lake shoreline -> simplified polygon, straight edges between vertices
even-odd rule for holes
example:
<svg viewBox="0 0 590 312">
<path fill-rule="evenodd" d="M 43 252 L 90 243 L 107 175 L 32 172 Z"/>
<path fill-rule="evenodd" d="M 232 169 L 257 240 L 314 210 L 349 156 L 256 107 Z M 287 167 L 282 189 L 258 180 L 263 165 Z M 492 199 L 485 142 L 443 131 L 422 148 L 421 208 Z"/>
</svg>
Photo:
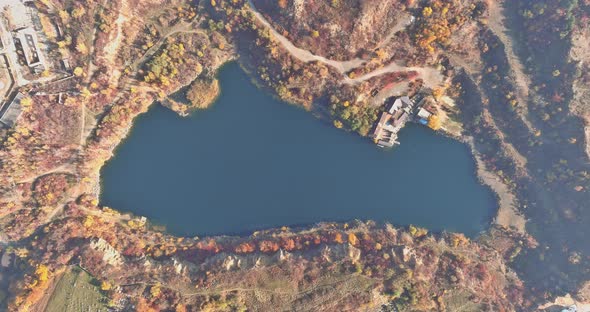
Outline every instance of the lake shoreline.
<svg viewBox="0 0 590 312">
<path fill-rule="evenodd" d="M 320 122 L 308 112 L 279 101 L 256 88 L 249 77 L 235 64 L 222 71 L 222 91 L 217 104 L 189 118 L 178 118 L 178 114 L 164 107 L 150 106 L 150 111 L 137 119 L 128 137 L 101 171 L 101 204 L 138 215 L 145 215 L 155 224 L 165 224 L 169 232 L 185 236 L 194 234 L 221 235 L 229 233 L 246 233 L 286 225 L 303 225 L 307 227 L 320 222 L 344 222 L 357 219 L 392 223 L 398 226 L 413 224 L 435 231 L 462 232 L 475 237 L 489 228 L 496 210 L 496 201 L 491 190 L 480 182 L 476 175 L 476 167 L 469 149 L 454 138 L 434 133 L 413 123 L 401 132 L 402 145 L 393 151 L 381 151 L 363 137 L 351 138 L 350 134 Z M 239 125 L 239 140 L 227 141 L 236 133 L 231 125 Z M 429 175 L 443 180 L 456 176 L 461 178 L 446 182 L 430 181 Z M 218 211 L 225 211 L 225 218 L 212 216 Z M 233 202 L 224 192 L 232 189 Z M 189 171 L 203 177 L 195 180 Z M 419 195 L 421 191 L 433 194 L 426 197 Z M 166 215 L 161 213 L 158 207 L 166 207 Z M 462 209 L 461 218 L 452 217 Z M 246 216 L 239 206 L 248 208 Z M 232 155 L 240 151 L 237 158 Z"/>
</svg>

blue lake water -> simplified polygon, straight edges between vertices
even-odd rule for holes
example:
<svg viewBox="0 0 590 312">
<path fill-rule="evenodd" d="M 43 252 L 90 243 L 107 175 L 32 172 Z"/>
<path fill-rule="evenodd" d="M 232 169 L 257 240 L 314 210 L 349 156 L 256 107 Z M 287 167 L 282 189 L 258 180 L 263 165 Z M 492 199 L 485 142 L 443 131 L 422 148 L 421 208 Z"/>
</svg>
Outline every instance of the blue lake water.
<svg viewBox="0 0 590 312">
<path fill-rule="evenodd" d="M 465 145 L 434 133 L 420 125 L 410 125 L 400 133 L 401 145 L 393 150 L 382 150 L 367 140 L 325 124 L 303 110 L 275 99 L 255 87 L 236 63 L 222 68 L 219 76 L 223 93 L 208 111 L 201 111 L 188 118 L 182 118 L 157 104 L 136 120 L 131 134 L 116 151 L 116 155 L 102 170 L 101 204 L 147 217 L 178 235 L 244 234 L 255 230 L 286 225 L 304 225 L 324 221 L 372 220 L 400 225 L 414 224 L 436 231 L 458 231 L 473 236 L 488 227 L 497 205 L 494 196 L 488 188 L 480 185 L 475 175 L 475 165 L 468 149 Z"/>
</svg>

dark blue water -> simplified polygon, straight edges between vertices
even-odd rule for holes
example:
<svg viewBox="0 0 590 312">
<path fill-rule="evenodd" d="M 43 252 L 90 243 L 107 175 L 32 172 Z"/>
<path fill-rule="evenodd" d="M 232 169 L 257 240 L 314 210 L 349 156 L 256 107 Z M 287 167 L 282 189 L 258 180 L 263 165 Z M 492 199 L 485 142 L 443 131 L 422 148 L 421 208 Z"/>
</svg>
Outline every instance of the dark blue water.
<svg viewBox="0 0 590 312">
<path fill-rule="evenodd" d="M 460 231 L 473 236 L 486 228 L 496 208 L 495 199 L 490 190 L 479 184 L 474 173 L 475 165 L 465 145 L 438 135 L 421 126 L 410 125 L 400 133 L 401 146 L 392 151 L 381 150 L 369 141 L 322 123 L 303 110 L 277 100 L 257 89 L 235 63 L 225 67 L 220 74 L 222 94 L 212 108 L 185 119 L 158 105 L 137 119 L 131 135 L 118 149 L 115 156 L 102 170 L 102 204 L 147 217 L 166 226 L 170 232 L 181 235 L 202 235 L 243 233 L 269 227 L 310 224 L 322 221 L 373 220 L 401 225 L 415 224 L 434 230 Z"/>
</svg>

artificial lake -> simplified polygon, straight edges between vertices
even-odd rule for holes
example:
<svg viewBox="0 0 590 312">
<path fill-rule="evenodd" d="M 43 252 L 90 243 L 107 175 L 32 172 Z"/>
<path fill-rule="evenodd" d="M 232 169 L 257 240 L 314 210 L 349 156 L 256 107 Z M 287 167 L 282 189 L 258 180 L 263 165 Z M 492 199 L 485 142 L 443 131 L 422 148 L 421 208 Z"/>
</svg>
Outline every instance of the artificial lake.
<svg viewBox="0 0 590 312">
<path fill-rule="evenodd" d="M 180 235 L 246 234 L 256 230 L 274 227 L 304 225 L 325 221 L 373 220 L 402 226 L 412 224 L 438 231 L 458 231 L 474 237 L 489 225 L 497 207 L 495 197 L 489 188 L 480 184 L 475 174 L 475 163 L 466 145 L 437 134 L 422 126 L 410 124 L 399 134 L 401 145 L 392 150 L 382 150 L 368 140 L 335 128 L 315 118 L 308 112 L 278 100 L 256 88 L 237 64 L 233 63 L 221 69 L 219 76 L 222 93 L 210 109 L 197 112 L 185 119 L 157 104 L 138 118 L 129 136 L 116 150 L 116 156 L 107 163 L 101 172 L 102 182 L 101 204 L 147 217 L 156 223 L 165 225 L 169 232 Z"/>
</svg>

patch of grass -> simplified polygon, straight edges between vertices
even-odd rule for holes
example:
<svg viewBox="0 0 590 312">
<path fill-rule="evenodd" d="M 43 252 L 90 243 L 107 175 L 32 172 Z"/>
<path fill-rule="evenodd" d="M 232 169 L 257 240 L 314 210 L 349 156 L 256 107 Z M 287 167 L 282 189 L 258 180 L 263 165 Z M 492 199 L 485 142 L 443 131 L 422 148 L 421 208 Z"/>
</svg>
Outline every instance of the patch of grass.
<svg viewBox="0 0 590 312">
<path fill-rule="evenodd" d="M 472 312 L 481 311 L 485 310 L 485 307 L 470 300 L 470 294 L 466 292 L 450 292 L 452 293 L 444 297 L 445 300 L 447 311 L 468 312 Z"/>
<path fill-rule="evenodd" d="M 105 297 L 101 294 L 96 281 L 93 277 L 78 267 L 76 267 L 64 274 L 56 286 L 50 298 L 45 312 L 65 312 L 88 311 L 95 311 L 97 312 L 108 311 L 105 302 Z"/>
</svg>

